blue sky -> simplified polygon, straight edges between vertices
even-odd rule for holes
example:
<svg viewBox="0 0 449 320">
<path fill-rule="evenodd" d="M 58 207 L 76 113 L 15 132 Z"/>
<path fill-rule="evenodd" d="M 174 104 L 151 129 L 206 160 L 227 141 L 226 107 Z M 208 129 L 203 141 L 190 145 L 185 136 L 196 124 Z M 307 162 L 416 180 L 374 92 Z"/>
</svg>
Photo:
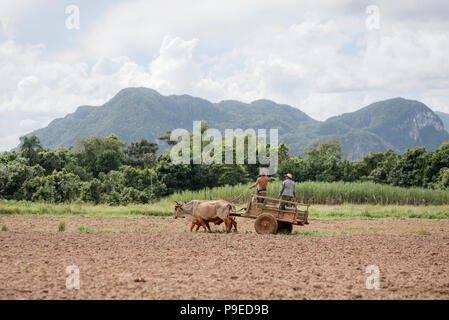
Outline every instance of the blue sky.
<svg viewBox="0 0 449 320">
<path fill-rule="evenodd" d="M 165 1 L 132 0 L 128 1 L 77 1 L 18 0 L 0 5 L 0 151 L 16 147 L 21 135 L 46 125 L 53 119 L 74 111 L 78 105 L 102 105 L 122 88 L 133 86 L 151 87 L 164 94 L 189 94 L 215 101 L 234 99 L 248 102 L 263 98 L 289 104 L 320 120 L 345 112 L 353 111 L 372 102 L 398 96 L 420 100 L 433 109 L 449 112 L 449 7 L 446 1 L 378 1 L 342 0 L 337 2 L 320 0 L 310 1 L 285 0 L 281 1 L 205 1 L 201 0 Z M 67 5 L 77 5 L 80 13 L 80 30 L 66 29 Z M 379 26 L 369 29 L 366 24 L 371 15 L 366 12 L 367 7 L 375 5 L 379 11 Z"/>
</svg>

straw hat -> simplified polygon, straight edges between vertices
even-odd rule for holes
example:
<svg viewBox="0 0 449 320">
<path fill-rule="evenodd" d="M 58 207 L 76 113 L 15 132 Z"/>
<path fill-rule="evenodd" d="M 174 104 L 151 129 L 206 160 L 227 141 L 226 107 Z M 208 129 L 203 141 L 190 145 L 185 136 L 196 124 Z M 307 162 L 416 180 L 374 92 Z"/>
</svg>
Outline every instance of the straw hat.
<svg viewBox="0 0 449 320">
<path fill-rule="evenodd" d="M 288 173 L 284 176 L 287 177 L 290 179 L 292 179 L 292 174 Z"/>
</svg>

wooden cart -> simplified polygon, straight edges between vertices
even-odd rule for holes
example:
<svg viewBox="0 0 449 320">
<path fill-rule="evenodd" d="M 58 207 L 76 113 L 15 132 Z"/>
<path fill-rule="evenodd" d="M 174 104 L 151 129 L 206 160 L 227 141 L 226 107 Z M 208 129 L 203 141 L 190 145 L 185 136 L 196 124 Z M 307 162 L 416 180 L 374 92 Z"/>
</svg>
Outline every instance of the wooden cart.
<svg viewBox="0 0 449 320">
<path fill-rule="evenodd" d="M 308 211 L 309 205 L 291 201 L 284 200 L 277 198 L 257 195 L 253 194 L 250 199 L 246 208 L 242 209 L 246 211 L 242 213 L 231 212 L 231 216 L 237 216 L 255 219 L 255 229 L 257 233 L 262 234 L 291 233 L 294 225 L 301 225 L 308 224 Z"/>
</svg>

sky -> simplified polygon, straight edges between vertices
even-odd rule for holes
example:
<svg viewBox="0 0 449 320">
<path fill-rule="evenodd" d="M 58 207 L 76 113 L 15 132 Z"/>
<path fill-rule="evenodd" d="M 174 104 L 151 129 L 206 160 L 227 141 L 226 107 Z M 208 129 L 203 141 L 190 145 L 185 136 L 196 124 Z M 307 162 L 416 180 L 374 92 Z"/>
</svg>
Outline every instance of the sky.
<svg viewBox="0 0 449 320">
<path fill-rule="evenodd" d="M 317 120 L 355 110 L 376 101 L 397 97 L 419 100 L 434 110 L 449 112 L 449 3 L 445 0 L 416 1 L 412 0 L 383 1 L 345 0 L 334 1 L 264 0 L 213 1 L 209 0 L 152 1 L 148 0 L 81 0 L 17 0 L 0 2 L 0 152 L 18 146 L 20 136 L 47 125 L 52 120 L 73 112 L 81 105 L 102 105 L 123 88 L 140 86 L 152 88 L 163 94 L 189 94 L 217 102 L 228 99 L 250 102 L 259 99 L 267 99 L 295 106 Z"/>
</svg>

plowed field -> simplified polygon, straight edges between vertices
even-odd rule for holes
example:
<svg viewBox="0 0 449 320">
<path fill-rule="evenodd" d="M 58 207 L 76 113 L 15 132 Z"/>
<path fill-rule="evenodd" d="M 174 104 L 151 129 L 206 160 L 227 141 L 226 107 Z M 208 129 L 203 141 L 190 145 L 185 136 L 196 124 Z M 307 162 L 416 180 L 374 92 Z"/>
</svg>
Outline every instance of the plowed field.
<svg viewBox="0 0 449 320">
<path fill-rule="evenodd" d="M 8 225 L 9 231 L 0 232 L 0 299 L 397 299 L 449 299 L 449 220 L 397 220 L 392 219 L 374 220 L 311 220 L 310 225 L 294 228 L 295 234 L 262 236 L 254 233 L 253 220 L 238 218 L 239 233 L 222 234 L 223 226 L 216 227 L 216 233 L 189 233 L 186 220 L 157 217 L 125 218 L 72 216 L 68 217 L 28 216 L 0 216 L 0 225 Z M 71 290 L 66 288 L 66 267 L 74 264 L 79 268 L 80 288 Z M 366 279 L 371 275 L 365 272 L 368 265 L 379 267 L 379 290 L 366 288 Z M 60 221 L 66 222 L 66 231 L 57 232 Z"/>
</svg>

